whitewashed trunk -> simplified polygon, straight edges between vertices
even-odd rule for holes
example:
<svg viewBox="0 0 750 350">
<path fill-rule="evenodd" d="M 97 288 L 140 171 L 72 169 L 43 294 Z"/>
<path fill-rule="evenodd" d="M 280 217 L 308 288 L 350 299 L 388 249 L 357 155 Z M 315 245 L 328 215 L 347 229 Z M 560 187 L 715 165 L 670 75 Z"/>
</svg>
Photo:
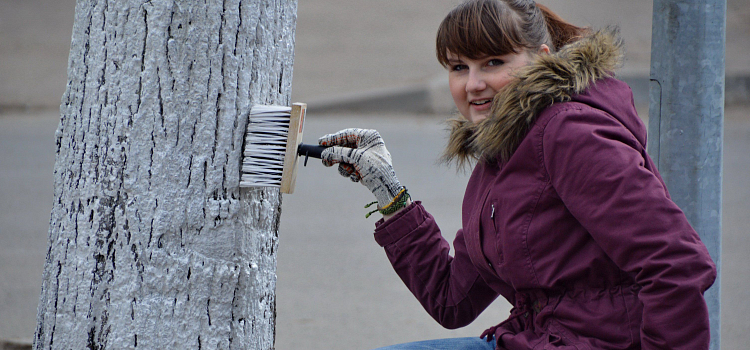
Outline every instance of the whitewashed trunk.
<svg viewBox="0 0 750 350">
<path fill-rule="evenodd" d="M 78 0 L 68 70 L 68 84 L 60 107 L 61 119 L 56 135 L 57 155 L 54 176 L 54 203 L 51 215 L 48 251 L 38 312 L 34 349 L 273 349 L 275 328 L 276 253 L 281 199 L 278 189 L 239 189 L 241 154 L 248 111 L 253 104 L 289 104 L 297 4 L 295 0 Z"/>
</svg>

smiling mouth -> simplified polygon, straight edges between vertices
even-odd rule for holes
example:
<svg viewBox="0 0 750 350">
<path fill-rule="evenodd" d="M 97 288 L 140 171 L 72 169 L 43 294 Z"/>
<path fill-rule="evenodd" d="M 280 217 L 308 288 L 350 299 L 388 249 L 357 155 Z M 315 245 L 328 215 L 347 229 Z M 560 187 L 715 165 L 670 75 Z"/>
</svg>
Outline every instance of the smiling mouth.
<svg viewBox="0 0 750 350">
<path fill-rule="evenodd" d="M 484 100 L 480 100 L 472 101 L 469 103 L 472 105 L 479 106 L 487 104 L 492 102 L 492 99 L 482 99 Z"/>
</svg>

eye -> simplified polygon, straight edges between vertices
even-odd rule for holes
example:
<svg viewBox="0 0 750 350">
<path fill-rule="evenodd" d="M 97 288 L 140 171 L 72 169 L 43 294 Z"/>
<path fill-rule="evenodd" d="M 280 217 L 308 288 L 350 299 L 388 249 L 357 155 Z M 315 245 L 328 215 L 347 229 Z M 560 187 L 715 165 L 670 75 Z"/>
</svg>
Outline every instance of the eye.
<svg viewBox="0 0 750 350">
<path fill-rule="evenodd" d="M 468 66 L 463 64 L 454 64 L 449 67 L 450 69 L 450 71 L 462 71 L 468 69 Z"/>
<path fill-rule="evenodd" d="M 504 61 L 500 59 L 490 59 L 487 63 L 488 66 L 499 66 L 505 63 L 504 62 Z"/>
</svg>

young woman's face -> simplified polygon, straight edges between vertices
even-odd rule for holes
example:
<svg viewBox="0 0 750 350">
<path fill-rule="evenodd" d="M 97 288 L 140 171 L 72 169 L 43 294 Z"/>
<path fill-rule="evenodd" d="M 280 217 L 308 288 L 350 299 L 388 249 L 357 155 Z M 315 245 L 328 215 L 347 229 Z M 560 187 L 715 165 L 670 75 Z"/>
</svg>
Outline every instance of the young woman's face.
<svg viewBox="0 0 750 350">
<path fill-rule="evenodd" d="M 513 74 L 515 70 L 528 64 L 532 58 L 527 50 L 523 50 L 518 53 L 512 53 L 500 56 L 488 56 L 477 59 L 470 59 L 447 51 L 449 77 L 449 85 L 452 96 L 459 112 L 467 119 L 473 123 L 478 123 L 489 115 L 493 99 L 499 90 L 514 79 Z"/>
</svg>

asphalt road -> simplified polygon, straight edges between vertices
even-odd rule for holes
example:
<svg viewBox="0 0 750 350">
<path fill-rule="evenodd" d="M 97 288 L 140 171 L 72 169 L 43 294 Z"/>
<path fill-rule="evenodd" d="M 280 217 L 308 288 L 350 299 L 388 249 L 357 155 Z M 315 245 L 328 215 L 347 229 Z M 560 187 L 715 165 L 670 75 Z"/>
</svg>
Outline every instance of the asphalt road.
<svg viewBox="0 0 750 350">
<path fill-rule="evenodd" d="M 500 299 L 469 327 L 452 331 L 444 330 L 427 315 L 393 272 L 382 250 L 371 237 L 376 218 L 365 219 L 363 205 L 371 200 L 371 194 L 363 187 L 337 175 L 336 170 L 311 161 L 306 167 L 299 170 L 296 192 L 283 198 L 278 258 L 277 311 L 277 349 L 367 349 L 399 342 L 441 337 L 474 336 L 507 316 L 510 305 Z M 27 113 L 0 113 L 0 271 L 0 339 L 31 339 L 35 328 L 36 307 L 40 290 L 42 270 L 47 249 L 47 232 L 52 200 L 52 170 L 54 163 L 54 136 L 58 115 L 53 109 Z M 347 127 L 376 128 L 381 132 L 394 158 L 394 166 L 402 183 L 408 186 L 414 198 L 421 200 L 438 221 L 449 241 L 460 225 L 460 203 L 467 175 L 435 163 L 446 139 L 440 116 L 388 115 L 318 115 L 309 111 L 304 140 L 312 142 L 320 135 Z M 750 269 L 750 244 L 745 229 L 750 226 L 750 188 L 745 181 L 750 167 L 750 106 L 731 106 L 726 109 L 724 168 L 722 284 L 722 344 L 725 349 L 743 349 L 750 341 L 750 302 Z"/>
</svg>

